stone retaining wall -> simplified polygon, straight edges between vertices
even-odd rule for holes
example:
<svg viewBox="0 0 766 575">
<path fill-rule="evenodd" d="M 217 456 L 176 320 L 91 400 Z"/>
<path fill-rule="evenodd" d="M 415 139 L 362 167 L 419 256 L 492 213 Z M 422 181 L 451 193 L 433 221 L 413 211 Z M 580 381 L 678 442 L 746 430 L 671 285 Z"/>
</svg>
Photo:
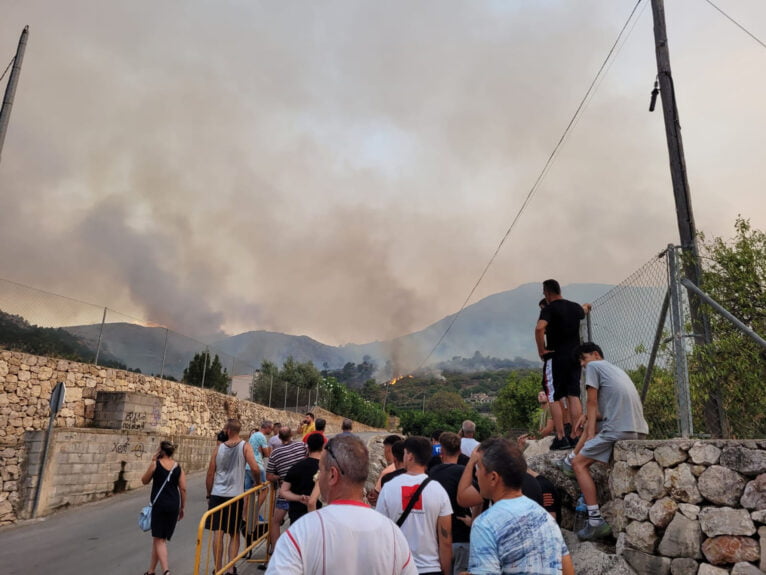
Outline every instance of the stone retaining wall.
<svg viewBox="0 0 766 575">
<path fill-rule="evenodd" d="M 63 429 L 81 431 L 94 426 L 96 398 L 99 391 L 131 392 L 161 398 L 161 410 L 152 426 L 158 436 L 183 438 L 180 444 L 192 437 L 210 441 L 230 416 L 242 420 L 244 436 L 263 419 L 269 419 L 295 426 L 302 420 L 300 414 L 274 409 L 213 391 L 131 372 L 16 352 L 0 351 L 0 526 L 15 522 L 19 512 L 28 507 L 27 486 L 21 487 L 22 471 L 29 468 L 26 433 L 46 430 L 48 426 L 50 394 L 56 383 L 62 380 L 66 385 L 65 403 L 56 418 L 57 433 Z M 328 433 L 340 432 L 341 417 L 316 408 L 314 413 L 328 420 Z M 355 430 L 364 431 L 372 428 L 355 423 Z M 140 430 L 130 430 L 138 436 L 143 435 Z M 115 475 L 111 467 L 108 474 Z"/>
<path fill-rule="evenodd" d="M 669 441 L 627 441 L 617 443 L 608 483 L 613 500 L 601 507 L 617 538 L 617 550 L 638 573 L 685 575 L 711 575 L 727 573 L 758 573 L 766 569 L 766 441 L 708 440 L 673 440 Z"/>
</svg>

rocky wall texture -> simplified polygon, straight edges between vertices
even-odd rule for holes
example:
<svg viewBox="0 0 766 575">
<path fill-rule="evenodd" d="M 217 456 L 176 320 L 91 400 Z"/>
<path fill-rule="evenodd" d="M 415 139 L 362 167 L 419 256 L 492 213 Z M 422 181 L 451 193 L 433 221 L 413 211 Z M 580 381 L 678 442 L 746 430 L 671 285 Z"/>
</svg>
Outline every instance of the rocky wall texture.
<svg viewBox="0 0 766 575">
<path fill-rule="evenodd" d="M 8 351 L 0 351 L 0 526 L 14 522 L 24 494 L 20 484 L 23 469 L 27 467 L 27 449 L 23 434 L 47 429 L 50 414 L 49 401 L 53 387 L 59 380 L 66 384 L 65 404 L 54 421 L 57 429 L 93 428 L 97 393 L 101 391 L 131 392 L 162 398 L 162 409 L 154 428 L 159 435 L 176 437 L 185 436 L 212 439 L 228 418 L 235 417 L 242 421 L 245 436 L 265 418 L 296 426 L 302 418 L 300 414 L 274 409 L 213 391 L 130 372 L 69 361 Z M 327 418 L 329 434 L 340 431 L 341 417 L 315 408 L 316 415 Z M 356 423 L 355 430 L 362 431 L 373 429 Z"/>
<path fill-rule="evenodd" d="M 710 440 L 703 441 L 676 440 L 672 441 L 652 441 L 620 442 L 615 449 L 614 462 L 609 478 L 610 491 L 614 499 L 605 511 L 625 557 L 637 571 L 675 574 L 732 572 L 745 573 L 766 569 L 766 538 L 761 549 L 761 538 L 766 528 L 766 441 Z"/>
<path fill-rule="evenodd" d="M 638 573 L 685 575 L 745 574 L 766 572 L 766 440 L 665 440 L 661 441 L 626 441 L 617 443 L 611 465 L 596 464 L 590 469 L 598 487 L 602 513 L 610 525 L 616 538 L 615 551 Z M 576 480 L 567 478 L 552 464 L 553 454 L 541 454 L 528 458 L 532 467 L 552 479 L 560 488 L 565 504 L 571 507 L 579 492 Z"/>
</svg>

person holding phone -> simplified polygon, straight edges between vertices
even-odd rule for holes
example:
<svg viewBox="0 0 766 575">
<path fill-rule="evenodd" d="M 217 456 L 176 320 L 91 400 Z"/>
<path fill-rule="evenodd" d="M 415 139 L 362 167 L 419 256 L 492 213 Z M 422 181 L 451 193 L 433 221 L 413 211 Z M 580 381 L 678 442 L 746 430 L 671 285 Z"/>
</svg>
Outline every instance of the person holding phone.
<svg viewBox="0 0 766 575">
<path fill-rule="evenodd" d="M 152 481 L 151 501 L 153 501 L 151 518 L 152 548 L 149 568 L 144 575 L 154 575 L 158 561 L 164 575 L 170 575 L 168 563 L 167 541 L 171 539 L 177 522 L 183 518 L 186 499 L 186 479 L 185 474 L 181 467 L 173 458 L 176 446 L 169 441 L 162 441 L 149 466 L 140 481 L 145 485 Z"/>
</svg>

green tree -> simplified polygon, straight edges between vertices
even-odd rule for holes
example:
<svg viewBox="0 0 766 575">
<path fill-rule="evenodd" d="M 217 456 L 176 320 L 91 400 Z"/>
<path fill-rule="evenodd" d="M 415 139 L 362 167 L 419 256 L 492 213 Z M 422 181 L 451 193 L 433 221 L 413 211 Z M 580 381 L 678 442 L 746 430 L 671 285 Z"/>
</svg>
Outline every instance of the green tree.
<svg viewBox="0 0 766 575">
<path fill-rule="evenodd" d="M 193 357 L 188 366 L 183 373 L 183 382 L 195 386 L 208 388 L 223 393 L 227 393 L 229 389 L 230 378 L 225 368 L 223 367 L 217 354 L 211 359 L 210 353 L 206 351 L 197 354 Z"/>
<path fill-rule="evenodd" d="M 694 410 L 695 429 L 704 432 L 702 410 L 713 390 L 717 390 L 725 413 L 724 432 L 729 436 L 742 438 L 763 437 L 766 433 L 766 396 L 763 392 L 763 383 L 766 379 L 766 350 L 760 347 L 712 309 L 706 307 L 710 320 L 712 343 L 704 346 L 696 346 L 690 364 L 690 381 Z M 740 217 L 735 221 L 735 236 L 729 240 L 716 237 L 709 241 L 702 235 L 700 249 L 704 268 L 702 287 L 711 297 L 762 337 L 766 336 L 766 233 L 753 229 L 749 221 Z"/>
<path fill-rule="evenodd" d="M 447 412 L 452 410 L 465 411 L 469 409 L 468 404 L 464 401 L 460 395 L 454 392 L 446 391 L 438 391 L 426 401 L 426 409 L 430 411 L 441 412 Z"/>
<path fill-rule="evenodd" d="M 496 424 L 490 419 L 481 415 L 474 410 L 453 410 L 442 412 L 408 410 L 400 413 L 400 422 L 403 433 L 410 435 L 419 435 L 429 437 L 432 432 L 438 430 L 449 430 L 457 432 L 465 420 L 472 420 L 476 425 L 476 439 L 481 441 L 497 433 Z"/>
<path fill-rule="evenodd" d="M 505 431 L 512 429 L 523 429 L 531 431 L 537 431 L 537 425 L 539 410 L 537 399 L 538 393 L 541 389 L 539 372 L 527 371 L 517 371 L 509 373 L 506 385 L 500 390 L 497 397 L 493 403 L 492 410 L 496 417 L 499 428 Z"/>
</svg>

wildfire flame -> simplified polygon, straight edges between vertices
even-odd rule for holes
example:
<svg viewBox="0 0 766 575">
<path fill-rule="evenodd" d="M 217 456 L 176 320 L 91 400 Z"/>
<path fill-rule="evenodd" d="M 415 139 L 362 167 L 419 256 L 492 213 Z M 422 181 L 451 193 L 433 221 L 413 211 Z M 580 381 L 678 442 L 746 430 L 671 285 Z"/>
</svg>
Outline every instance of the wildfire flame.
<svg viewBox="0 0 766 575">
<path fill-rule="evenodd" d="M 406 378 L 413 378 L 413 376 L 411 375 L 402 375 L 404 376 L 400 376 L 394 377 L 391 381 L 390 379 L 389 385 L 394 385 L 399 381 Z"/>
</svg>

